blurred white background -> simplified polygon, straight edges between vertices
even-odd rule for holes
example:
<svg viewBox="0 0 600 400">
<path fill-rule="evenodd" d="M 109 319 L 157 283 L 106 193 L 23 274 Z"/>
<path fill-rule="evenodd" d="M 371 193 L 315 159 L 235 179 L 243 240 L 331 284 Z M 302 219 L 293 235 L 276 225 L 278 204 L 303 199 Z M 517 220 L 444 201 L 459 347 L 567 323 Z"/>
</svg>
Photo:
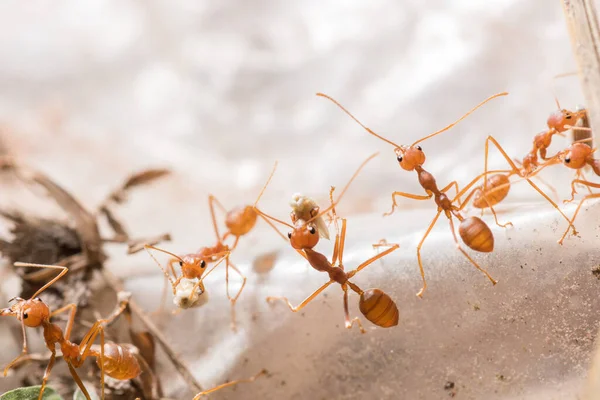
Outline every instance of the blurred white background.
<svg viewBox="0 0 600 400">
<path fill-rule="evenodd" d="M 298 191 L 325 200 L 330 185 L 342 186 L 362 160 L 377 150 L 383 152 L 361 174 L 338 210 L 344 215 L 373 213 L 349 231 L 361 231 L 362 258 L 370 256 L 369 244 L 382 238 L 410 234 L 411 241 L 402 244 L 403 270 L 410 283 L 401 290 L 409 308 L 421 303 L 412 297 L 420 285 L 414 248 L 435 211 L 433 203 L 402 201 L 401 208 L 425 207 L 422 214 L 401 214 L 380 223 L 379 214 L 389 209 L 392 190 L 421 193 L 415 174 L 399 169 L 392 147 L 370 136 L 329 102 L 314 95 L 320 91 L 335 97 L 369 127 L 394 141 L 407 144 L 451 122 L 492 93 L 508 91 L 511 95 L 493 101 L 450 131 L 422 144 L 428 158 L 425 168 L 434 174 L 441 186 L 456 178 L 463 185 L 483 170 L 484 138 L 494 134 L 512 157 L 522 157 L 530 148 L 533 135 L 544 129 L 547 115 L 556 108 L 550 84 L 553 75 L 576 70 L 559 2 L 500 0 L 478 2 L 467 0 L 406 0 L 281 2 L 265 0 L 203 2 L 193 1 L 3 1 L 0 5 L 0 118 L 5 146 L 24 161 L 42 169 L 87 204 L 94 205 L 129 172 L 148 166 L 166 166 L 177 173 L 146 193 L 137 196 L 122 210 L 135 232 L 172 231 L 175 241 L 167 248 L 187 253 L 213 241 L 206 198 L 212 192 L 228 207 L 253 202 L 276 159 L 280 166 L 261 204 L 264 209 L 287 220 L 289 196 Z M 232 370 L 241 360 L 236 355 L 252 345 L 261 349 L 273 328 L 269 323 L 250 333 L 229 334 L 225 312 L 210 328 L 200 322 L 226 306 L 220 284 L 215 284 L 214 307 L 194 311 L 195 324 L 180 315 L 177 338 L 211 332 L 198 354 L 186 354 L 199 379 L 214 383 L 250 374 L 263 367 L 286 376 L 269 362 L 264 347 L 250 367 Z M 435 399 L 445 396 L 443 377 L 429 388 L 409 373 L 392 379 L 389 390 L 373 376 L 377 389 L 360 383 L 355 372 L 320 382 L 305 376 L 281 386 L 279 377 L 214 398 L 340 398 L 398 398 L 404 386 L 406 398 Z M 305 319 L 279 308 L 274 312 L 261 303 L 265 294 L 281 294 L 291 278 L 284 278 L 285 269 L 297 268 L 303 280 L 292 302 L 297 303 L 325 278 L 307 270 L 262 223 L 235 258 L 254 281 L 250 265 L 258 250 L 279 247 L 296 265 L 279 266 L 279 273 L 267 278 L 266 288 L 249 289 L 244 299 L 282 324 L 297 324 Z M 124 260 L 119 252 L 111 261 L 112 265 L 129 264 L 122 276 L 145 276 L 129 284 L 143 295 L 162 288 L 161 274 L 146 255 Z M 337 288 L 330 312 L 339 324 L 325 329 L 350 340 L 387 343 L 400 340 L 387 331 L 364 337 L 343 330 Z M 561 79 L 555 87 L 562 106 L 573 109 L 583 101 L 577 77 Z M 447 226 L 439 226 L 440 236 L 453 260 L 476 282 L 477 290 L 489 290 L 487 282 L 454 252 Z M 544 176 L 555 183 L 563 199 L 569 192 L 569 172 L 557 167 Z M 582 354 L 572 359 L 564 374 L 582 377 L 590 342 Z M 528 187 L 511 192 L 512 200 L 539 202 L 540 198 Z M 460 398 L 479 398 L 493 389 L 473 389 L 474 376 Z M 314 319 L 312 340 L 319 340 L 321 326 L 332 319 Z M 530 384 L 537 387 L 548 378 L 517 380 L 521 389 Z M 361 368 L 390 369 L 375 359 Z M 552 239 L 560 229 L 547 236 L 552 251 L 559 252 Z M 494 155 L 494 168 L 506 168 L 501 158 Z M 309 358 L 311 367 L 321 359 L 327 369 L 327 357 Z M 564 139 L 556 138 L 553 150 L 566 146 Z M 427 306 L 439 310 L 443 297 Z M 519 245 L 527 247 L 528 230 L 523 235 Z M 298 332 L 298 325 L 287 325 L 288 332 Z M 514 394 L 514 385 L 499 393 Z M 445 330 L 431 322 L 429 330 Z M 418 325 L 421 315 L 415 313 L 413 324 Z M 402 378 L 414 384 L 410 392 Z M 554 213 L 545 223 L 553 225 Z M 303 352 L 301 345 L 289 351 Z M 449 362 L 432 357 L 437 364 Z"/>
</svg>

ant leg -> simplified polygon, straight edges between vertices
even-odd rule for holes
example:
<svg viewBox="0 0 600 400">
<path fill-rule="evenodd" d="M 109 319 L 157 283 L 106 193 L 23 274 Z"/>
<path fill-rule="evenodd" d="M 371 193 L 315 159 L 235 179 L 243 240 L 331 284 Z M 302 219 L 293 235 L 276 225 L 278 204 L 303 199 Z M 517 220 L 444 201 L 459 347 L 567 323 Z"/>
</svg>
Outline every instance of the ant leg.
<svg viewBox="0 0 600 400">
<path fill-rule="evenodd" d="M 159 308 L 152 313 L 155 315 L 159 315 L 165 312 L 166 306 L 167 294 L 169 281 L 167 277 L 165 277 Z M 168 263 L 168 271 L 172 274 L 175 279 L 174 285 L 177 286 L 181 280 L 177 275 L 176 270 L 172 264 L 181 262 L 175 258 L 171 258 Z"/>
<path fill-rule="evenodd" d="M 454 187 L 457 196 L 455 199 L 460 207 L 461 203 L 461 202 L 459 194 L 459 189 L 457 181 L 453 181 L 450 183 L 445 187 L 441 189 L 442 194 L 443 193 L 447 192 L 450 188 Z"/>
<path fill-rule="evenodd" d="M 448 218 L 454 241 L 455 241 L 457 249 L 479 270 L 485 274 L 488 278 L 494 285 L 498 282 L 484 269 L 477 264 L 468 254 L 461 246 L 459 241 L 458 241 L 454 227 L 454 224 L 452 218 Z"/>
<path fill-rule="evenodd" d="M 275 300 L 280 300 L 286 302 L 288 306 L 292 312 L 297 312 L 303 308 L 311 301 L 330 285 L 336 281 L 331 280 L 326 283 L 310 295 L 303 301 L 297 306 L 293 306 L 290 302 L 287 297 L 270 296 L 266 298 L 267 302 L 271 302 Z"/>
<path fill-rule="evenodd" d="M 214 205 L 216 204 L 223 213 L 226 215 L 227 211 L 225 208 L 218 200 L 214 195 L 210 194 L 209 197 L 209 206 L 214 230 L 218 241 L 221 241 L 221 237 L 219 231 L 216 219 L 215 210 Z"/>
<path fill-rule="evenodd" d="M 72 329 L 74 322 L 77 309 L 77 305 L 74 303 L 72 303 L 54 311 L 50 314 L 50 318 L 51 318 L 65 311 L 70 310 L 64 336 L 65 340 L 69 340 Z"/>
<path fill-rule="evenodd" d="M 576 218 L 582 206 L 585 201 L 594 198 L 598 198 L 600 197 L 600 193 L 593 193 L 583 197 L 580 201 L 572 218 L 571 221 L 572 223 Z M 562 244 L 569 231 L 569 227 L 563 234 L 559 241 L 559 244 Z"/>
<path fill-rule="evenodd" d="M 368 266 L 377 260 L 389 254 L 399 248 L 399 244 L 387 244 L 386 242 L 385 246 L 389 246 L 389 248 L 381 253 L 378 254 L 370 258 L 361 264 L 355 269 L 347 273 L 347 278 L 349 279 Z M 433 222 L 437 221 L 437 217 L 436 217 Z"/>
<path fill-rule="evenodd" d="M 366 330 L 363 327 L 359 317 L 356 317 L 351 320 L 349 315 L 348 298 L 348 288 L 344 286 L 343 288 L 344 294 L 344 301 L 345 323 L 345 327 L 350 330 L 355 322 L 358 326 L 362 334 L 366 334 Z"/>
<path fill-rule="evenodd" d="M 101 371 L 101 399 L 104 400 L 105 396 L 105 392 L 104 388 L 105 384 L 105 371 L 104 367 L 105 353 L 105 336 L 104 329 L 102 325 L 98 325 L 95 332 L 92 336 L 89 342 L 86 346 L 84 350 L 80 355 L 80 360 L 82 364 L 88 356 L 93 356 L 100 357 L 99 364 Z M 100 335 L 100 353 L 91 350 L 91 346 L 92 346 L 95 339 L 98 334 Z"/>
<path fill-rule="evenodd" d="M 53 348 L 51 351 L 51 356 L 43 377 L 42 383 L 39 394 L 38 399 L 38 400 L 42 400 L 43 398 L 43 394 L 48 380 L 52 369 L 55 363 L 56 355 L 55 351 Z"/>
<path fill-rule="evenodd" d="M 53 265 L 39 264 L 19 262 L 15 262 L 14 265 L 16 267 L 26 267 L 41 268 L 58 269 L 62 271 L 59 274 L 49 282 L 46 284 L 31 296 L 32 299 L 39 296 L 40 294 L 57 281 L 64 275 L 68 272 L 68 268 L 63 266 Z"/>
<path fill-rule="evenodd" d="M 226 277 L 227 295 L 231 303 L 231 321 L 232 329 L 235 330 L 236 328 L 236 322 L 235 307 L 236 303 L 244 288 L 246 284 L 247 279 L 237 267 L 227 259 L 227 270 L 230 266 L 242 279 L 242 284 L 238 292 L 234 298 L 231 298 L 229 294 L 229 284 L 226 273 Z"/>
<path fill-rule="evenodd" d="M 417 296 L 422 298 L 423 294 L 427 287 L 427 283 L 425 278 L 424 269 L 422 264 L 421 253 L 421 249 L 424 242 L 436 223 L 442 211 L 438 211 L 436 215 L 430 224 L 423 237 L 419 243 L 417 247 L 417 255 L 420 272 L 422 278 L 423 284 L 422 288 L 420 290 L 417 294 Z"/>
<path fill-rule="evenodd" d="M 197 400 L 203 396 L 214 392 L 230 386 L 236 385 L 240 383 L 249 383 L 253 382 L 262 375 L 266 375 L 267 371 L 263 369 L 256 375 L 252 377 L 245 379 L 237 380 L 225 383 L 211 389 L 196 394 L 193 400 Z"/>
<path fill-rule="evenodd" d="M 72 364 L 67 359 L 67 364 L 70 372 L 75 382 L 86 398 L 86 400 L 91 400 L 91 397 L 84 385 Z"/>
<path fill-rule="evenodd" d="M 26 355 L 28 351 L 27 340 L 27 336 L 24 322 L 22 316 L 21 317 L 21 325 L 23 337 L 23 345 L 21 354 L 12 360 L 5 368 L 3 372 L 4 377 L 6 377 L 8 372 L 12 366 L 18 362 L 18 361 Z"/>
<path fill-rule="evenodd" d="M 388 216 L 392 214 L 397 206 L 398 206 L 395 199 L 396 196 L 400 196 L 416 200 L 427 200 L 432 198 L 434 194 L 423 195 L 419 195 L 396 191 L 392 193 L 392 207 L 391 211 L 383 214 L 383 216 Z"/>
</svg>

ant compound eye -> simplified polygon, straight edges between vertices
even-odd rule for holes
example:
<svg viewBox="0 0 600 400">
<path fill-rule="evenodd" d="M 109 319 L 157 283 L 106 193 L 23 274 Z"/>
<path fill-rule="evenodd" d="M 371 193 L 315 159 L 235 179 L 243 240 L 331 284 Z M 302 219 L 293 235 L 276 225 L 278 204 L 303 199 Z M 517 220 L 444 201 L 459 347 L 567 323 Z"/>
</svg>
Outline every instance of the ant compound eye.
<svg viewBox="0 0 600 400">
<path fill-rule="evenodd" d="M 35 301 L 40 302 L 42 302 L 42 299 L 38 297 L 37 298 L 36 296 Z"/>
<path fill-rule="evenodd" d="M 183 265 L 183 261 L 179 261 L 179 266 L 182 267 Z"/>
<path fill-rule="evenodd" d="M 289 231 L 287 235 L 290 240 L 292 236 L 292 235 L 291 231 L 290 233 Z"/>
<path fill-rule="evenodd" d="M 398 156 L 397 158 L 398 162 L 402 162 L 403 158 L 402 156 Z"/>
<path fill-rule="evenodd" d="M 422 150 L 421 146 L 416 146 L 417 150 L 422 151 Z"/>
<path fill-rule="evenodd" d="M 308 229 L 311 234 L 315 234 L 316 232 L 316 230 L 314 226 L 310 226 L 309 229 Z"/>
<path fill-rule="evenodd" d="M 568 157 L 564 159 L 564 162 L 568 164 L 569 162 L 570 164 L 571 159 Z"/>
<path fill-rule="evenodd" d="M 201 268 L 205 268 L 206 267 L 206 263 L 205 260 L 201 260 L 200 265 Z"/>
<path fill-rule="evenodd" d="M 23 314 L 23 319 L 27 319 L 28 318 L 28 314 L 29 313 L 25 312 Z"/>
<path fill-rule="evenodd" d="M 572 115 L 571 114 L 567 114 L 565 117 L 565 119 L 571 119 L 572 117 Z"/>
</svg>

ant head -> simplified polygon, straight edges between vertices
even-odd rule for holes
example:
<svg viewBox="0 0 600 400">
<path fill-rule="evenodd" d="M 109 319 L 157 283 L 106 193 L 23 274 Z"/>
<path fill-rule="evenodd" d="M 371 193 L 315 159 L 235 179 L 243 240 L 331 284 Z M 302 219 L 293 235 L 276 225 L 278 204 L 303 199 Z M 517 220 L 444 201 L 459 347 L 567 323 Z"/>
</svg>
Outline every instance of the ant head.
<svg viewBox="0 0 600 400">
<path fill-rule="evenodd" d="M 560 157 L 564 165 L 570 168 L 575 169 L 579 169 L 585 166 L 588 158 L 593 152 L 594 150 L 587 145 L 583 143 L 574 143 L 563 152 Z"/>
<path fill-rule="evenodd" d="M 312 222 L 307 223 L 304 220 L 298 219 L 295 224 L 293 230 L 288 233 L 288 237 L 293 248 L 300 250 L 309 248 L 311 249 L 318 244 L 319 238 L 318 230 L 316 225 Z"/>
<path fill-rule="evenodd" d="M 10 299 L 17 301 L 11 307 L 0 310 L 0 316 L 15 316 L 18 320 L 22 321 L 25 326 L 30 327 L 39 327 L 43 323 L 49 321 L 50 315 L 49 307 L 38 297 L 26 300 L 19 298 Z"/>
<path fill-rule="evenodd" d="M 565 132 L 568 128 L 564 125 L 574 125 L 579 113 L 574 113 L 568 110 L 564 109 L 560 109 L 550 114 L 547 120 L 547 124 L 550 129 L 554 129 L 558 132 Z"/>
<path fill-rule="evenodd" d="M 426 159 L 424 152 L 422 150 L 421 146 L 417 145 L 412 145 L 410 146 L 401 146 L 396 148 L 395 152 L 397 156 L 397 159 L 401 167 L 405 170 L 410 171 L 414 170 L 418 166 L 422 166 Z"/>
<path fill-rule="evenodd" d="M 189 279 L 199 278 L 203 275 L 206 270 L 207 262 L 203 257 L 198 257 L 198 255 L 189 254 L 179 258 L 179 265 L 181 268 L 183 276 Z"/>
</svg>

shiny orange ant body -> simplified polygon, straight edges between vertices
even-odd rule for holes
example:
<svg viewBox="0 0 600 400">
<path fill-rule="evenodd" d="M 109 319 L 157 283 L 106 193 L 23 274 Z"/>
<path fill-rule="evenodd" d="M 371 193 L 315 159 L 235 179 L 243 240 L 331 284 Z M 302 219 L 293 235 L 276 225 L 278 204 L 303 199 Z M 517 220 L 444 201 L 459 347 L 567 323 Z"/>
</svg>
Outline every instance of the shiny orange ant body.
<svg viewBox="0 0 600 400">
<path fill-rule="evenodd" d="M 455 243 L 459 251 L 494 284 L 498 283 L 488 272 L 477 264 L 460 245 L 455 232 L 453 217 L 457 218 L 459 222 L 459 233 L 463 242 L 471 249 L 481 252 L 492 252 L 494 245 L 494 237 L 489 227 L 479 217 L 463 217 L 460 212 L 466 203 L 460 204 L 460 197 L 466 190 L 459 191 L 458 184 L 455 180 L 440 190 L 433 175 L 423 168 L 426 159 L 424 151 L 418 144 L 451 128 L 484 104 L 494 98 L 509 94 L 504 92 L 490 97 L 476 106 L 460 118 L 446 127 L 420 139 L 409 146 L 397 144 L 383 137 L 364 125 L 336 100 L 329 96 L 321 93 L 316 95 L 329 99 L 370 134 L 389 144 L 393 145 L 396 156 L 401 168 L 407 171 L 416 171 L 420 185 L 425 189 L 426 195 L 420 195 L 396 191 L 392 193 L 392 210 L 384 215 L 391 215 L 397 206 L 395 198 L 400 196 L 416 200 L 428 200 L 433 198 L 437 206 L 437 213 L 427 229 L 417 248 L 417 257 L 423 285 L 417 296 L 421 297 L 427 287 L 421 256 L 421 248 L 427 237 L 433 228 L 442 212 L 448 219 Z M 454 187 L 457 193 L 456 197 L 451 201 L 446 192 Z M 475 181 L 489 173 L 502 172 L 507 171 L 487 171 L 475 179 Z M 456 200 L 460 206 L 453 205 Z"/>
<path fill-rule="evenodd" d="M 221 262 L 225 261 L 225 268 L 226 292 L 231 304 L 231 321 L 232 329 L 235 329 L 235 305 L 245 286 L 247 279 L 238 268 L 230 260 L 230 254 L 236 248 L 240 238 L 250 232 L 254 227 L 260 215 L 253 206 L 244 206 L 227 211 L 214 195 L 209 195 L 209 203 L 214 231 L 218 242 L 213 246 L 203 247 L 196 252 L 180 256 L 163 249 L 150 245 L 144 245 L 147 251 L 161 269 L 170 285 L 175 296 L 178 291 L 178 287 L 183 279 L 196 281 L 189 295 L 189 301 L 177 304 L 182 308 L 188 308 L 194 306 L 193 297 L 205 292 L 203 281 Z M 229 288 L 229 268 L 234 270 L 242 279 L 241 287 L 235 296 L 231 296 Z M 216 219 L 215 205 L 225 213 L 225 224 L 228 230 L 221 236 Z M 172 256 L 168 263 L 168 269 L 165 269 L 149 250 L 152 249 Z M 266 218 L 262 217 L 285 241 L 285 236 Z M 224 242 L 230 235 L 236 238 L 231 246 Z M 178 277 L 173 264 L 179 264 L 182 273 Z M 276 163 L 263 189 L 267 186 L 276 169 Z M 216 263 L 207 273 L 206 268 L 209 263 Z M 186 285 L 185 292 L 190 290 Z"/>
<path fill-rule="evenodd" d="M 43 329 L 46 347 L 51 351 L 51 357 L 44 375 L 38 399 L 42 399 L 45 387 L 56 359 L 56 346 L 59 346 L 73 378 L 85 396 L 87 400 L 92 400 L 78 375 L 75 369 L 81 366 L 88 356 L 95 357 L 97 363 L 101 370 L 101 396 L 104 400 L 104 374 L 119 380 L 128 380 L 137 377 L 141 371 L 140 366 L 135 356 L 127 347 L 111 342 L 105 342 L 103 325 L 109 323 L 120 315 L 127 305 L 128 299 L 120 299 L 117 311 L 107 318 L 96 321 L 79 344 L 74 343 L 69 340 L 74 321 L 77 308 L 76 304 L 71 304 L 51 312 L 47 304 L 37 297 L 69 271 L 66 267 L 49 265 L 24 263 L 14 263 L 18 267 L 52 268 L 62 270 L 57 276 L 41 288 L 28 300 L 17 298 L 10 300 L 15 302 L 11 307 L 0 310 L 0 316 L 12 316 L 17 318 L 21 323 L 23 335 L 23 349 L 21 354 L 8 364 L 4 370 L 5 377 L 9 369 L 21 358 L 25 356 L 28 350 L 27 345 L 26 327 Z M 70 311 L 65 331 L 50 321 L 51 317 L 66 311 Z M 98 335 L 100 336 L 100 345 L 99 349 L 93 344 Z"/>
<path fill-rule="evenodd" d="M 267 297 L 268 303 L 279 299 L 287 304 L 291 311 L 296 312 L 302 309 L 330 285 L 334 283 L 340 284 L 343 292 L 345 320 L 345 327 L 350 330 L 355 322 L 362 333 L 366 333 L 359 318 L 350 319 L 348 301 L 349 289 L 360 295 L 359 309 L 366 319 L 378 326 L 386 328 L 396 326 L 399 320 L 399 311 L 391 297 L 380 289 L 374 288 L 364 291 L 357 285 L 350 281 L 357 273 L 374 262 L 399 248 L 398 244 L 384 244 L 389 248 L 381 253 L 374 256 L 361 264 L 354 270 L 346 272 L 343 263 L 343 257 L 346 234 L 346 219 L 342 218 L 341 231 L 338 224 L 338 218 L 335 212 L 335 205 L 340 200 L 334 201 L 333 196 L 334 187 L 332 187 L 330 193 L 331 206 L 320 214 L 330 211 L 337 231 L 331 263 L 323 254 L 313 250 L 317 243 L 319 236 L 316 231 L 316 227 L 310 222 L 298 219 L 294 226 L 281 222 L 293 229 L 290 233 L 290 241 L 295 249 L 300 250 L 309 263 L 315 270 L 327 273 L 329 277 L 329 281 L 316 290 L 297 306 L 293 306 L 287 297 L 277 297 L 273 296 Z M 376 155 L 373 155 L 363 163 L 357 172 L 358 173 L 364 164 Z"/>
</svg>

